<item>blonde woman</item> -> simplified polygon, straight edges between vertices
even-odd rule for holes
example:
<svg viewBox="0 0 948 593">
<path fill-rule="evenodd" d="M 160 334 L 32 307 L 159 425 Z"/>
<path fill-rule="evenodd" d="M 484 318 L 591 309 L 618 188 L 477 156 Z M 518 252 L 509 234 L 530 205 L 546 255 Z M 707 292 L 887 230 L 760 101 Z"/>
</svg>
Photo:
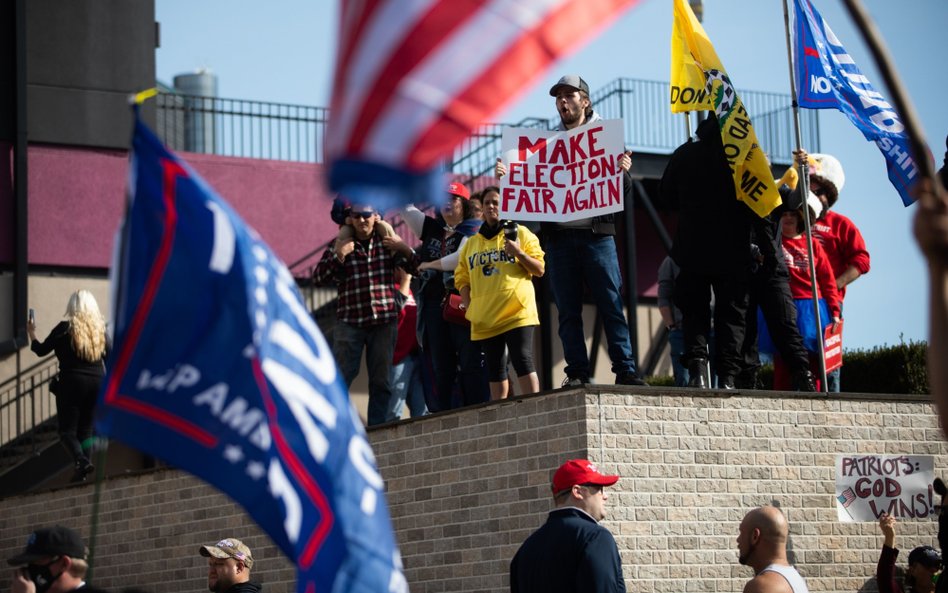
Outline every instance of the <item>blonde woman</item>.
<svg viewBox="0 0 948 593">
<path fill-rule="evenodd" d="M 37 341 L 35 321 L 29 319 L 27 326 L 32 351 L 42 357 L 54 350 L 59 364 L 58 380 L 50 388 L 56 398 L 60 438 L 64 446 L 72 456 L 75 464 L 74 481 L 83 481 L 94 468 L 86 453 L 92 446 L 93 411 L 105 370 L 104 363 L 108 349 L 104 318 L 93 295 L 87 290 L 79 290 L 71 295 L 66 310 L 66 320 L 59 323 L 44 341 Z"/>
</svg>

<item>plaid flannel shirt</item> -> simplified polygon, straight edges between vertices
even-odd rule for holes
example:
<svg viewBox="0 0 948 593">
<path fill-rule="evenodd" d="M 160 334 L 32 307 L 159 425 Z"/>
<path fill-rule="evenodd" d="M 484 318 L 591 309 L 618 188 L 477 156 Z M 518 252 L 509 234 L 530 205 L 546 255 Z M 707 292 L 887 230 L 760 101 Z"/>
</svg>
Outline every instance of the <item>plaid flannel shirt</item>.
<svg viewBox="0 0 948 593">
<path fill-rule="evenodd" d="M 397 320 L 397 308 L 395 298 L 394 268 L 404 259 L 383 247 L 381 240 L 373 234 L 368 241 L 368 248 L 356 239 L 353 250 L 342 263 L 335 257 L 334 243 L 329 246 L 314 270 L 314 284 L 327 285 L 335 281 L 338 287 L 337 319 L 357 327 L 370 327 Z"/>
</svg>

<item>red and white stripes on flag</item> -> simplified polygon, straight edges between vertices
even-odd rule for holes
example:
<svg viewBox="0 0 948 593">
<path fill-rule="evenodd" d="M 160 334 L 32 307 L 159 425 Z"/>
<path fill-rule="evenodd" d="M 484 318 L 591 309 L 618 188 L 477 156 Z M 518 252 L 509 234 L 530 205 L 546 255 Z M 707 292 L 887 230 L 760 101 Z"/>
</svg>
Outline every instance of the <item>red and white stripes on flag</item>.
<svg viewBox="0 0 948 593">
<path fill-rule="evenodd" d="M 428 175 L 469 133 L 531 87 L 552 62 L 578 47 L 639 0 L 348 0 L 342 3 L 339 42 L 327 142 L 332 190 L 343 192 L 357 185 L 400 185 L 409 178 Z"/>
</svg>

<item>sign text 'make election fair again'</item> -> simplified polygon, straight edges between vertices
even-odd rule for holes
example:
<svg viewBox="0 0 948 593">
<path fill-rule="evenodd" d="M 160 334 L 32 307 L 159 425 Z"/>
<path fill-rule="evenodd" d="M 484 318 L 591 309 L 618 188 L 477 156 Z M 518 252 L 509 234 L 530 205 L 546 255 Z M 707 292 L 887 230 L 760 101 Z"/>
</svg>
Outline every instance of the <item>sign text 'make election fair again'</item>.
<svg viewBox="0 0 948 593">
<path fill-rule="evenodd" d="M 610 154 L 599 140 L 604 128 L 600 125 L 578 130 L 568 136 L 532 138 L 521 134 L 517 140 L 517 160 L 510 163 L 508 176 L 502 192 L 502 212 L 512 215 L 545 213 L 562 214 L 622 204 L 622 177 L 617 163 L 622 154 Z M 561 200 L 556 197 L 564 193 L 565 197 Z"/>
</svg>

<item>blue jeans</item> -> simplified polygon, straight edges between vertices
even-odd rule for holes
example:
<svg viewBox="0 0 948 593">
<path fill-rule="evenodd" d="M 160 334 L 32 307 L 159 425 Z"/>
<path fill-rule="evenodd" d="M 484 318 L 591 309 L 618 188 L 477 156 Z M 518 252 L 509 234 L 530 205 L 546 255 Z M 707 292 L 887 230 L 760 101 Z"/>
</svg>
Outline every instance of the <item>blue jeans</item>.
<svg viewBox="0 0 948 593">
<path fill-rule="evenodd" d="M 369 398 L 367 416 L 367 425 L 372 426 L 397 419 L 391 411 L 392 392 L 390 376 L 398 323 L 394 320 L 383 324 L 361 328 L 337 320 L 333 330 L 333 354 L 348 389 L 358 373 L 364 347 L 366 355 L 366 366 L 369 377 Z"/>
<path fill-rule="evenodd" d="M 684 352 L 684 337 L 683 330 L 679 328 L 670 330 L 668 337 L 671 361 L 673 369 L 674 381 L 675 386 L 680 387 L 687 387 L 689 379 L 689 370 L 681 363 L 681 357 Z"/>
<path fill-rule="evenodd" d="M 675 386 L 682 387 L 686 387 L 690 378 L 690 374 L 687 367 L 681 362 L 681 357 L 684 353 L 684 333 L 682 329 L 677 329 L 669 330 L 669 347 L 675 382 Z M 708 343 L 709 349 L 709 359 L 711 379 L 711 387 L 717 386 L 717 379 L 713 362 L 714 358 L 714 350 L 713 329 Z"/>
<path fill-rule="evenodd" d="M 840 375 L 841 367 L 835 370 L 827 373 L 827 392 L 832 393 L 840 393 Z"/>
<path fill-rule="evenodd" d="M 631 345 L 629 327 L 624 313 L 621 295 L 621 280 L 614 237 L 593 234 L 591 230 L 560 229 L 547 233 L 545 262 L 554 300 L 558 309 L 559 333 L 567 365 L 565 371 L 568 376 L 590 375 L 588 354 L 586 349 L 582 315 L 584 287 L 588 285 L 602 320 L 606 336 L 608 353 L 612 363 L 612 372 L 636 372 Z"/>
<path fill-rule="evenodd" d="M 392 396 L 390 403 L 389 415 L 400 419 L 404 403 L 408 401 L 409 413 L 412 418 L 423 416 L 428 413 L 425 398 L 424 386 L 422 380 L 422 368 L 423 362 L 420 357 L 420 353 L 416 351 L 403 359 L 392 367 L 391 372 Z"/>
<path fill-rule="evenodd" d="M 425 300 L 419 311 L 420 322 L 424 324 L 423 341 L 422 346 L 431 358 L 435 379 L 435 391 L 427 403 L 429 411 L 438 412 L 457 408 L 454 396 L 455 383 L 459 386 L 461 405 L 471 405 L 489 400 L 489 388 L 480 344 L 470 341 L 470 327 L 448 322 L 443 319 L 440 302 L 436 300 Z"/>
</svg>

